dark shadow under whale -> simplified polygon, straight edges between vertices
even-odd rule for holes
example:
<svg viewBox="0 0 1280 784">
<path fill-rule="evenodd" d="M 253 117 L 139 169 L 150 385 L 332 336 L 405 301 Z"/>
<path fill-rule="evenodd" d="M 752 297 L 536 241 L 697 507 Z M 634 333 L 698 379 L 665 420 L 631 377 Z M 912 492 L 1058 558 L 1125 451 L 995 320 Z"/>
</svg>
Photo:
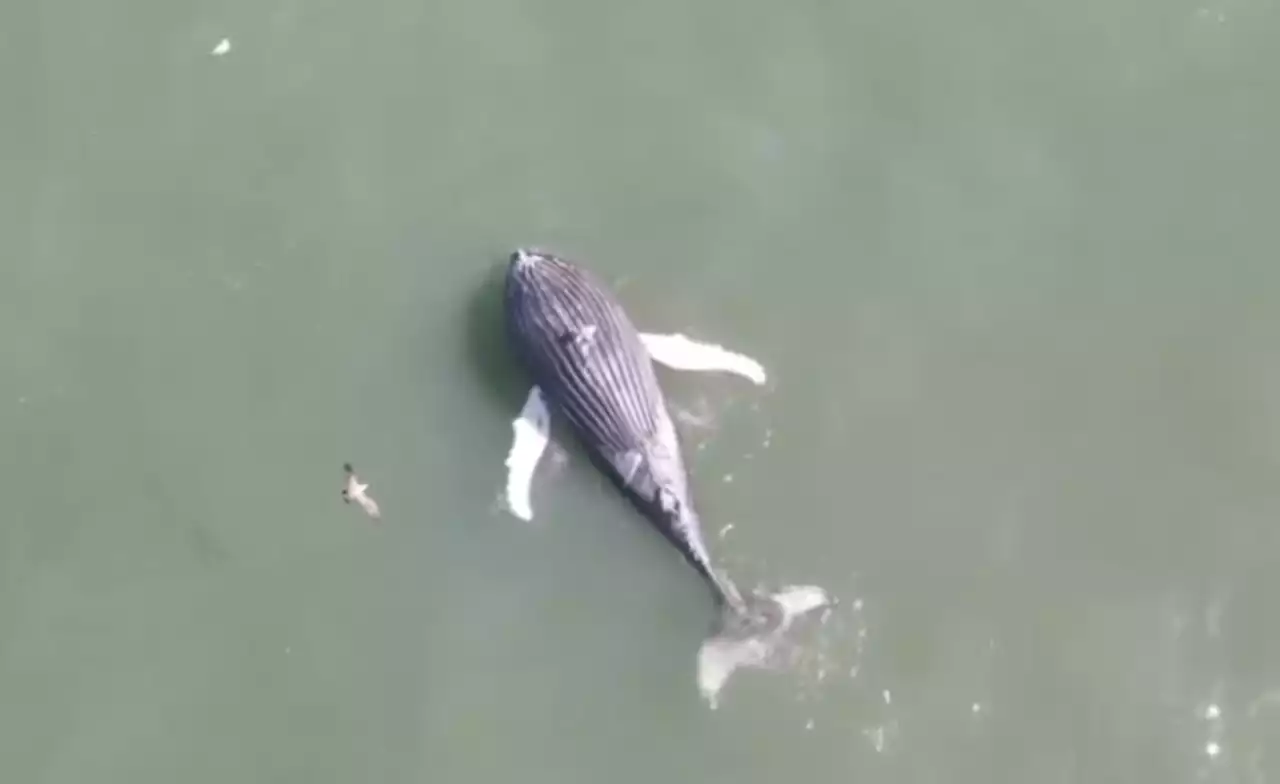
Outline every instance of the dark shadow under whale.
<svg viewBox="0 0 1280 784">
<path fill-rule="evenodd" d="M 519 406 L 527 392 L 527 383 L 519 368 L 513 367 L 510 361 L 504 322 L 501 315 L 506 279 L 504 266 L 496 266 L 488 269 L 466 305 L 466 353 L 467 363 L 479 382 L 478 387 L 491 395 L 503 411 Z"/>
</svg>

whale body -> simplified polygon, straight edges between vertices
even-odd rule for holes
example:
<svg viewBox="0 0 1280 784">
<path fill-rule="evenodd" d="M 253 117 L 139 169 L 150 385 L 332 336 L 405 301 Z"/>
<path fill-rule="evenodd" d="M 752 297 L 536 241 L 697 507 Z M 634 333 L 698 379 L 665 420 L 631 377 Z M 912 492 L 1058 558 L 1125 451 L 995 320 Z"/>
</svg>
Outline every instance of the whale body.
<svg viewBox="0 0 1280 784">
<path fill-rule="evenodd" d="M 719 604 L 744 613 L 747 604 L 731 581 L 712 567 L 690 491 L 680 443 L 645 343 L 618 301 L 590 272 L 557 256 L 520 249 L 509 260 L 504 300 L 508 338 L 548 403 L 565 418 L 593 461 L 683 556 L 708 585 Z"/>
<path fill-rule="evenodd" d="M 654 336 L 639 332 L 615 297 L 593 273 L 561 257 L 536 250 L 518 249 L 509 257 L 504 294 L 505 328 L 510 346 L 535 382 L 523 419 L 517 419 L 517 438 L 542 433 L 533 451 L 541 450 L 549 415 L 562 415 L 590 458 L 635 507 L 672 544 L 707 585 L 718 606 L 718 629 L 702 646 L 699 659 L 699 682 L 705 696 L 712 697 L 737 666 L 763 663 L 793 617 L 829 603 L 825 592 L 816 586 L 794 586 L 771 595 L 741 593 L 729 577 L 712 566 L 693 499 L 679 439 L 653 366 L 654 356 L 670 357 L 673 346 L 693 345 L 684 336 Z M 706 369 L 732 358 L 726 365 L 763 381 L 763 369 L 743 367 L 742 356 L 713 347 L 696 355 L 686 354 L 663 362 L 678 367 Z M 525 482 L 531 467 L 520 472 Z"/>
</svg>

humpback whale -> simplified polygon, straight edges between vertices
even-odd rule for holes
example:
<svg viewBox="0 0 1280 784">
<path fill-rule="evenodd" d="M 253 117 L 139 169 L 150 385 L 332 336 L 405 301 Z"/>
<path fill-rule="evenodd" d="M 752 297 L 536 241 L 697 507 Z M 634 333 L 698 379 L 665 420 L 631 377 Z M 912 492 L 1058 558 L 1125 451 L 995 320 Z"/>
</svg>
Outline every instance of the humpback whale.
<svg viewBox="0 0 1280 784">
<path fill-rule="evenodd" d="M 719 609 L 718 626 L 699 651 L 698 680 L 701 692 L 714 705 L 721 686 L 737 666 L 764 664 L 793 618 L 832 602 L 819 586 L 790 586 L 777 593 L 744 595 L 727 575 L 715 568 L 705 544 L 679 441 L 652 363 L 656 361 L 677 369 L 730 371 L 763 385 L 766 375 L 759 363 L 741 354 L 682 336 L 639 332 L 620 303 L 593 273 L 560 256 L 524 247 L 514 251 L 508 260 L 504 296 L 505 327 L 509 345 L 534 382 L 522 410 L 513 422 L 513 442 L 507 458 L 507 499 L 510 510 L 525 521 L 532 518 L 528 489 L 536 464 L 547 447 L 552 414 L 563 417 L 594 463 L 668 541 L 706 583 Z"/>
</svg>

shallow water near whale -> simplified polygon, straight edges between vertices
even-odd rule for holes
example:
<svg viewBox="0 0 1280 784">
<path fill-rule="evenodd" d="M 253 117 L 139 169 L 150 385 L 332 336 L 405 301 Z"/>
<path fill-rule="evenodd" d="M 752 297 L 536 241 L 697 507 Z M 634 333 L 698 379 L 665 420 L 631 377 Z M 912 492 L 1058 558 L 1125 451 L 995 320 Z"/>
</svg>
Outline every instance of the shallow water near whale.
<svg viewBox="0 0 1280 784">
<path fill-rule="evenodd" d="M 6 97 L 0 196 L 0 422 L 5 510 L 0 529 L 0 782 L 637 782 L 912 781 L 1262 784 L 1280 779 L 1280 571 L 1280 285 L 1274 205 L 1280 202 L 1279 8 L 1263 2 L 775 4 L 542 2 L 105 4 L 74 1 L 0 8 L 0 93 Z M 717 343 L 760 360 L 767 383 L 660 368 L 684 443 L 710 550 L 744 590 L 820 584 L 841 604 L 799 626 L 770 666 L 734 672 L 711 711 L 698 690 L 697 659 L 715 611 L 700 582 L 553 427 L 556 455 L 533 478 L 529 523 L 502 509 L 504 461 L 528 387 L 503 344 L 496 281 L 507 253 L 524 244 L 556 249 L 598 271 L 645 329 Z M 340 498 L 343 462 L 352 462 L 382 510 L 378 526 Z"/>
</svg>

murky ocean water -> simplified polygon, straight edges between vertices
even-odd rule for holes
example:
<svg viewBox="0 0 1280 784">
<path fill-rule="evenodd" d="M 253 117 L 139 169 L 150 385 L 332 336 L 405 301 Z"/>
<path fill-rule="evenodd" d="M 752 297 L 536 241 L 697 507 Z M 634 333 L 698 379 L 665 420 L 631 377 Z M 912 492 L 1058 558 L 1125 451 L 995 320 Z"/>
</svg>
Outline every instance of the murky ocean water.
<svg viewBox="0 0 1280 784">
<path fill-rule="evenodd" d="M 0 563 L 0 779 L 13 782 L 702 781 L 1261 782 L 1280 778 L 1280 626 L 1273 611 L 1280 512 L 1280 265 L 1276 265 L 1280 119 L 1280 9 L 1269 3 L 869 4 L 282 3 L 15 4 L 0 12 L 0 95 L 6 96 L 0 250 L 8 274 L 0 301 L 0 429 L 5 441 Z M 501 344 L 493 280 L 509 250 L 529 243 L 575 256 L 612 282 L 643 328 L 713 340 L 761 360 L 769 383 L 663 370 L 713 552 L 744 585 L 820 584 L 842 600 L 824 622 L 804 628 L 785 668 L 734 674 L 714 711 L 696 693 L 695 656 L 713 613 L 702 585 L 565 441 L 537 472 L 530 523 L 502 510 L 503 461 L 526 386 Z M 384 510 L 376 524 L 339 498 L 343 462 L 351 460 Z"/>
</svg>

